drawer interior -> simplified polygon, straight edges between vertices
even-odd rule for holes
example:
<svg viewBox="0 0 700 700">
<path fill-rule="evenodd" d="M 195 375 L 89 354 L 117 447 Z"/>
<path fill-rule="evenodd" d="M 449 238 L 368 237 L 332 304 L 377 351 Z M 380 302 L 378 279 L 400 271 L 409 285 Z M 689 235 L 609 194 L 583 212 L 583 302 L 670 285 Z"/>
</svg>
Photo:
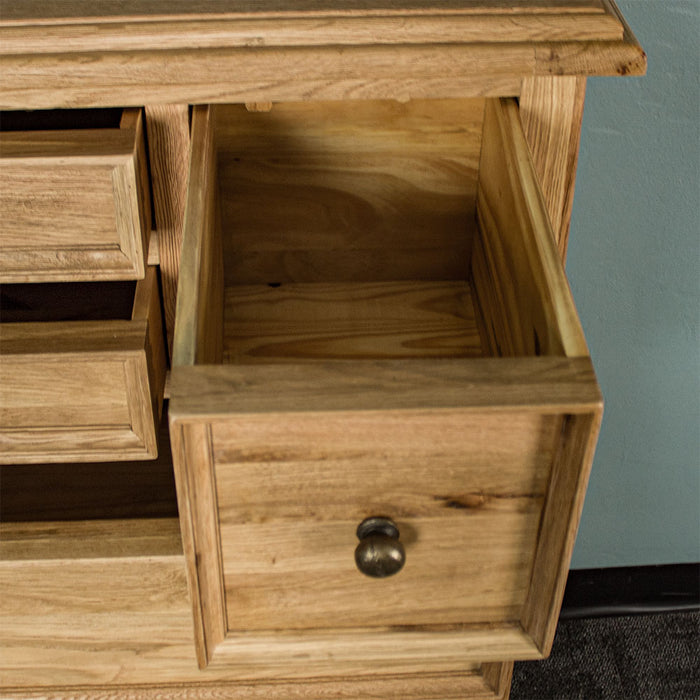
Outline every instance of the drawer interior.
<svg viewBox="0 0 700 700">
<path fill-rule="evenodd" d="M 2 285 L 0 295 L 0 463 L 87 462 L 155 458 L 157 454 L 157 427 L 161 413 L 166 367 L 157 268 L 148 267 L 144 278 L 134 283 L 51 283 Z"/>
<path fill-rule="evenodd" d="M 567 286 L 562 273 L 546 280 L 541 267 L 556 261 L 541 261 L 530 236 L 526 196 L 510 165 L 512 143 L 505 142 L 494 100 L 463 99 L 438 101 L 301 103 L 275 105 L 269 112 L 249 112 L 242 104 L 212 107 L 212 212 L 205 220 L 213 229 L 212 265 L 223 268 L 209 271 L 213 309 L 222 311 L 207 330 L 206 361 L 240 364 L 370 359 L 447 358 L 587 354 L 578 323 L 562 317 L 570 312 L 551 303 L 548 285 Z"/>
<path fill-rule="evenodd" d="M 102 109 L 43 110 L 21 111 L 6 111 L 0 112 L 0 132 L 29 131 L 69 130 L 84 129 L 118 129 L 124 112 L 122 108 Z"/>
<path fill-rule="evenodd" d="M 0 285 L 0 321 L 7 323 L 85 321 L 129 320 L 133 317 L 136 282 L 126 281 L 122 282 L 83 282 L 8 284 Z"/>
<path fill-rule="evenodd" d="M 224 266 L 224 362 L 237 363 L 404 357 L 478 356 L 482 352 L 467 278 L 473 237 L 477 174 L 484 102 L 465 100 L 409 103 L 386 102 L 281 104 L 266 113 L 249 112 L 241 105 L 219 108 L 216 125 L 218 174 Z"/>
<path fill-rule="evenodd" d="M 127 461 L 35 463 L 31 464 L 0 464 L 0 523 L 27 522 L 59 522 L 97 520 L 177 518 L 177 506 L 167 423 L 167 399 L 163 407 L 163 414 L 157 436 L 158 454 L 156 459 Z"/>
</svg>

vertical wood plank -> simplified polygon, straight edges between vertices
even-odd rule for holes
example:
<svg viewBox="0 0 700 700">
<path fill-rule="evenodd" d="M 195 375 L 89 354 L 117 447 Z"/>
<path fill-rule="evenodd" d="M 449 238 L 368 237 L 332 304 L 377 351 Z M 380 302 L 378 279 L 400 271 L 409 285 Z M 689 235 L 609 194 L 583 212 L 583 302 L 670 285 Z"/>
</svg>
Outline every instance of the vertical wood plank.
<svg viewBox="0 0 700 700">
<path fill-rule="evenodd" d="M 472 276 L 476 305 L 483 318 L 488 320 L 486 346 L 504 356 L 561 355 L 571 357 L 588 356 L 588 351 L 554 238 L 544 200 L 520 121 L 517 104 L 511 99 L 487 100 L 482 143 L 477 202 L 479 233 L 475 242 L 472 263 Z"/>
<path fill-rule="evenodd" d="M 496 697 L 506 699 L 509 697 L 514 665 L 513 661 L 507 661 L 502 663 L 496 662 L 486 663 L 482 664 L 481 669 L 482 675 L 486 684 L 494 691 Z"/>
<path fill-rule="evenodd" d="M 541 186 L 562 260 L 566 258 L 573 199 L 586 85 L 586 78 L 577 76 L 543 76 L 527 78 L 523 81 L 520 99 L 520 113 L 524 131 L 532 153 L 534 164 Z"/>
<path fill-rule="evenodd" d="M 218 511 L 214 476 L 210 426 L 202 423 L 182 423 L 171 420 L 171 441 L 183 546 L 186 562 L 188 585 L 193 612 L 195 650 L 200 669 L 207 666 L 216 647 L 224 639 L 226 632 L 226 614 L 223 584 L 223 572 L 219 533 Z"/>
<path fill-rule="evenodd" d="M 172 353 L 178 281 L 188 174 L 190 139 L 188 105 L 151 105 L 145 107 L 155 216 L 158 236 L 165 322 L 167 331 L 169 352 Z"/>
<path fill-rule="evenodd" d="M 213 364 L 221 362 L 223 351 L 223 263 L 221 243 L 215 142 L 213 109 L 208 106 L 196 106 L 193 111 L 190 174 L 183 231 L 182 260 L 179 290 L 177 298 L 177 327 L 173 345 L 172 365 Z"/>
<path fill-rule="evenodd" d="M 559 453 L 554 461 L 540 525 L 540 533 L 532 571 L 532 576 L 521 620 L 522 627 L 531 637 L 545 657 L 550 653 L 558 620 L 571 558 L 602 418 L 602 401 L 599 408 L 591 413 L 569 416 L 564 420 Z"/>
</svg>

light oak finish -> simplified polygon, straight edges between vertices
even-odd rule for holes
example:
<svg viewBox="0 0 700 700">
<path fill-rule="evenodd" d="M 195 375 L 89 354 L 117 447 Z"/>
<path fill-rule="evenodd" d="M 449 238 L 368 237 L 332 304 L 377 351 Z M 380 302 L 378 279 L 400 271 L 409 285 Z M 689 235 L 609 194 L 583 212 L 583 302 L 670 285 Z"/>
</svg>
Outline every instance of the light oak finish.
<svg viewBox="0 0 700 700">
<path fill-rule="evenodd" d="M 275 245 L 284 252 L 314 240 L 293 208 L 277 219 L 274 199 L 262 184 L 261 217 L 256 226 L 217 227 L 217 206 L 231 208 L 239 192 L 249 208 L 260 183 L 254 170 L 232 183 L 226 176 L 232 159 L 271 150 L 264 139 L 251 139 L 249 129 L 286 120 L 289 144 L 280 161 L 288 171 L 327 141 L 329 183 L 352 162 L 350 133 L 341 121 L 324 128 L 310 106 L 261 115 L 233 109 L 199 108 L 195 116 L 184 246 L 190 251 L 181 278 L 170 419 L 189 584 L 193 597 L 197 656 L 201 666 L 234 663 L 272 645 L 278 663 L 295 668 L 293 650 L 300 644 L 314 660 L 320 642 L 340 669 L 354 660 L 400 666 L 412 660 L 417 638 L 446 664 L 457 649 L 468 661 L 531 657 L 551 643 L 563 583 L 551 573 L 567 566 L 569 550 L 560 546 L 549 560 L 541 593 L 532 590 L 541 522 L 552 521 L 551 532 L 575 529 L 571 508 L 557 508 L 545 497 L 560 468 L 577 484 L 587 453 L 575 439 L 570 457 L 560 461 L 561 432 L 574 415 L 593 416 L 600 410 L 600 398 L 514 100 L 482 100 L 447 107 L 485 113 L 468 132 L 469 153 L 481 152 L 476 193 L 475 253 L 461 281 L 309 282 L 246 286 L 224 272 L 227 289 L 210 283 L 211 254 L 223 236 L 224 268 L 236 257 L 236 245 Z M 357 523 L 371 514 L 390 515 L 403 531 L 408 563 L 398 576 L 378 583 L 359 575 L 352 558 Z M 391 163 L 394 143 L 408 137 L 419 157 L 430 120 L 424 104 L 393 111 L 377 103 L 359 111 L 359 149 L 375 147 Z M 223 333 L 223 366 L 207 365 L 208 342 Z M 214 294 L 225 300 L 224 329 L 211 329 Z M 360 194 L 367 201 L 388 190 L 382 182 L 370 182 Z M 433 221 L 437 249 L 446 223 L 437 212 Z M 400 262 L 388 271 L 400 280 L 405 271 Z M 470 284 L 479 303 L 476 317 L 471 306 Z"/>
<path fill-rule="evenodd" d="M 469 286 L 466 282 L 410 282 L 391 282 L 286 284 L 279 287 L 259 286 L 234 286 L 226 288 L 224 324 L 224 363 L 311 362 L 327 359 L 477 357 L 482 355 L 481 339 L 476 324 Z"/>
<path fill-rule="evenodd" d="M 519 104 L 523 129 L 533 154 L 533 161 L 544 196 L 547 208 L 562 259 L 566 258 L 569 230 L 573 199 L 586 85 L 586 77 L 551 77 L 526 78 L 523 82 Z"/>
<path fill-rule="evenodd" d="M 158 262 L 160 266 L 160 277 L 163 293 L 163 312 L 168 341 L 168 350 L 171 355 L 175 320 L 175 309 L 182 240 L 182 232 L 187 185 L 190 141 L 188 104 L 180 105 L 146 105 L 145 112 L 148 136 L 149 158 L 156 221 Z"/>
<path fill-rule="evenodd" d="M 530 357 L 526 358 L 485 358 L 470 360 L 366 360 L 362 362 L 338 361 L 301 364 L 178 366 L 174 374 L 171 401 L 171 416 L 177 410 L 201 421 L 215 421 L 236 414 L 300 413 L 306 411 L 324 413 L 359 411 L 369 405 L 378 412 L 405 409 L 423 410 L 454 407 L 461 410 L 488 411 L 493 406 L 512 412 L 568 413 L 580 406 L 583 411 L 593 410 L 601 401 L 590 358 Z"/>
<path fill-rule="evenodd" d="M 177 327 L 181 330 L 175 335 L 173 349 L 173 364 L 216 363 L 221 361 L 223 349 L 223 265 L 219 195 L 216 179 L 217 158 L 212 107 L 196 106 L 193 111 L 192 126 L 192 143 L 182 249 L 182 263 L 179 275 L 179 283 L 197 291 L 192 294 L 177 294 Z"/>
<path fill-rule="evenodd" d="M 130 320 L 27 323 L 1 323 L 0 328 L 0 460 L 3 464 L 61 461 L 104 461 L 150 458 L 157 456 L 157 434 L 165 375 L 165 361 L 156 271 L 149 267 L 145 278 L 137 283 Z"/>
<path fill-rule="evenodd" d="M 364 2 L 284 4 L 239 2 L 224 9 L 207 1 L 187 5 L 167 2 L 119 5 L 111 3 L 99 10 L 82 3 L 68 3 L 58 13 L 33 3 L 4 8 L 0 29 L 2 85 L 0 89 L 0 108 L 65 107 L 79 102 L 91 105 L 236 102 L 257 103 L 308 99 L 433 98 L 461 95 L 518 95 L 521 79 L 534 75 L 642 74 L 647 63 L 644 53 L 628 35 L 614 8 L 599 0 L 576 2 L 482 0 L 468 3 L 387 1 L 378 6 Z"/>
<path fill-rule="evenodd" d="M 183 4 L 160 2 L 119 5 L 102 2 L 99 7 L 73 2 L 62 14 L 49 18 L 46 6 L 30 2 L 4 13 L 6 32 L 3 38 L 2 53 L 50 53 L 57 42 L 66 44 L 71 50 L 88 52 L 103 49 L 106 42 L 115 49 L 138 50 L 145 44 L 163 49 L 200 48 L 228 46 L 360 45 L 370 43 L 416 43 L 489 41 L 506 42 L 549 40 L 619 40 L 624 32 L 614 16 L 604 12 L 601 0 L 585 2 L 544 2 L 524 4 L 499 2 L 459 3 L 332 3 L 262 3 L 240 2 L 225 7 L 211 2 Z M 132 20 L 129 34 L 108 21 L 118 19 Z M 31 21 L 39 18 L 48 25 L 43 35 L 32 30 Z M 100 28 L 102 42 L 93 34 L 96 26 Z M 420 22 L 406 23 L 405 18 L 420 18 Z M 269 22 L 273 18 L 281 18 L 283 22 Z"/>
<path fill-rule="evenodd" d="M 150 204 L 146 158 L 141 115 L 139 110 L 124 110 L 120 128 L 53 131 L 0 132 L 0 283 L 112 279 L 138 279 L 144 277 L 150 227 Z"/>
<path fill-rule="evenodd" d="M 485 681 L 497 694 L 502 696 L 507 699 L 509 697 L 513 670 L 513 661 L 501 663 L 490 663 L 482 664 L 481 670 Z"/>
<path fill-rule="evenodd" d="M 3 515 L 28 521 L 0 526 L 0 696 L 47 698 L 508 698 L 513 658 L 536 658 L 549 653 L 600 420 L 601 399 L 559 260 L 566 252 L 586 75 L 642 75 L 647 57 L 611 0 L 199 0 L 8 1 L 0 14 L 0 109 L 145 107 L 156 229 L 144 246 L 150 265 L 159 264 L 165 320 L 174 366 L 172 434 L 182 541 L 170 516 L 176 511 L 165 452 L 157 462 L 5 465 L 2 474 Z M 397 509 L 408 566 L 395 580 L 352 582 L 353 528 L 368 508 Z M 79 344 L 67 322 L 44 359 L 57 349 L 123 351 L 122 338 L 86 333 Z M 130 337 L 128 347 L 160 343 L 155 324 Z M 160 385 L 166 365 L 162 349 L 147 381 Z M 101 397 L 90 417 L 111 412 Z M 30 522 L 54 517 L 81 518 L 80 522 Z M 46 387 L 37 379 L 33 396 L 41 403 Z M 79 380 L 92 390 L 100 384 L 85 373 Z M 36 482 L 45 486 L 41 499 L 30 492 Z M 97 523 L 89 517 L 134 518 Z M 372 605 L 358 603 L 359 587 Z"/>
<path fill-rule="evenodd" d="M 511 356 L 564 354 L 569 357 L 586 356 L 588 351 L 560 258 L 552 243 L 555 239 L 524 135 L 521 128 L 517 106 L 513 100 L 488 101 L 481 153 L 477 214 L 481 234 L 475 245 L 472 273 L 477 308 L 480 312 L 487 346 L 492 354 Z M 538 306 L 532 303 L 532 298 L 542 300 Z"/>
<path fill-rule="evenodd" d="M 390 101 L 293 103 L 276 105 L 270 113 L 249 113 L 241 106 L 216 106 L 214 110 L 227 285 L 302 282 L 326 282 L 465 279 L 473 232 L 480 140 L 483 118 L 483 99 L 416 101 L 404 105 Z"/>
<path fill-rule="evenodd" d="M 445 408 L 380 412 L 360 401 L 361 409 L 355 412 L 253 415 L 238 414 L 235 421 L 212 422 L 211 433 L 228 632 L 254 630 L 413 626 L 498 624 L 517 618 L 529 586 L 532 549 L 524 543 L 535 541 L 544 492 L 560 422 L 557 416 L 527 415 L 495 410 L 476 416 Z M 400 574 L 379 582 L 358 573 L 354 559 L 357 525 L 368 516 L 387 513 L 398 525 L 408 558 Z M 508 442 L 503 441 L 503 424 L 508 425 Z"/>
<path fill-rule="evenodd" d="M 379 700 L 479 700 L 508 700 L 510 684 L 504 685 L 502 691 L 495 691 L 478 672 L 449 672 L 433 674 L 381 676 L 351 677 L 335 679 L 318 678 L 313 681 L 253 681 L 208 683 L 202 682 L 191 682 L 184 685 L 122 685 L 112 684 L 108 687 L 73 687 L 38 689 L 34 692 L 24 689 L 12 692 L 12 699 L 43 700 L 142 700 L 226 700 L 289 700 L 295 698 L 322 700 L 350 700 L 373 698 Z M 505 668 L 503 675 L 512 675 L 512 663 L 487 664 Z"/>
<path fill-rule="evenodd" d="M 3 523 L 0 527 L 0 642 L 3 649 L 0 677 L 3 697 L 79 698 L 103 697 L 134 698 L 226 697 L 235 699 L 305 697 L 334 698 L 371 696 L 402 698 L 459 697 L 503 698 L 502 689 L 493 682 L 494 669 L 489 665 L 487 682 L 481 675 L 479 664 L 462 663 L 460 671 L 426 673 L 383 669 L 371 675 L 353 663 L 354 675 L 333 674 L 304 681 L 303 664 L 296 676 L 272 680 L 277 664 L 274 656 L 265 655 L 252 662 L 243 659 L 234 664 L 213 664 L 203 673 L 196 667 L 178 521 L 171 519 L 138 519 L 126 520 L 29 523 Z M 328 665 L 318 661 L 318 669 Z"/>
</svg>

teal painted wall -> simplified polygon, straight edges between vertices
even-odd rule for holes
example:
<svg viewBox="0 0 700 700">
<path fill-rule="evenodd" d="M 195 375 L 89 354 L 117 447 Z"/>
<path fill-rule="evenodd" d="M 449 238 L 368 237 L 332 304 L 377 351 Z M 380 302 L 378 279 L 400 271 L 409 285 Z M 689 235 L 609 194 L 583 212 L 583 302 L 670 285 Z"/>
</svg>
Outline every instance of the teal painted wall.
<svg viewBox="0 0 700 700">
<path fill-rule="evenodd" d="M 625 566 L 700 561 L 700 147 L 700 0 L 618 0 L 619 6 L 648 55 L 648 75 L 642 78 L 595 78 L 588 83 L 567 270 L 606 403 L 604 421 L 571 568 Z"/>
</svg>

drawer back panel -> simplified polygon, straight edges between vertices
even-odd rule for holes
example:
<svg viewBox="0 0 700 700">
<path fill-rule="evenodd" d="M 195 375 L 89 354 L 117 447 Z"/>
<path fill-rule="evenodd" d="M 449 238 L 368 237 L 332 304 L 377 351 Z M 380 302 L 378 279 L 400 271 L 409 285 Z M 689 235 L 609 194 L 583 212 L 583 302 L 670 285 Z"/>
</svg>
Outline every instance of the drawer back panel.
<svg viewBox="0 0 700 700">
<path fill-rule="evenodd" d="M 477 175 L 484 106 L 483 99 L 397 102 L 361 101 L 315 102 L 276 104 L 270 112 L 248 112 L 243 105 L 218 106 L 216 128 L 226 285 L 304 282 L 344 282 L 465 279 L 473 234 Z"/>
</svg>

